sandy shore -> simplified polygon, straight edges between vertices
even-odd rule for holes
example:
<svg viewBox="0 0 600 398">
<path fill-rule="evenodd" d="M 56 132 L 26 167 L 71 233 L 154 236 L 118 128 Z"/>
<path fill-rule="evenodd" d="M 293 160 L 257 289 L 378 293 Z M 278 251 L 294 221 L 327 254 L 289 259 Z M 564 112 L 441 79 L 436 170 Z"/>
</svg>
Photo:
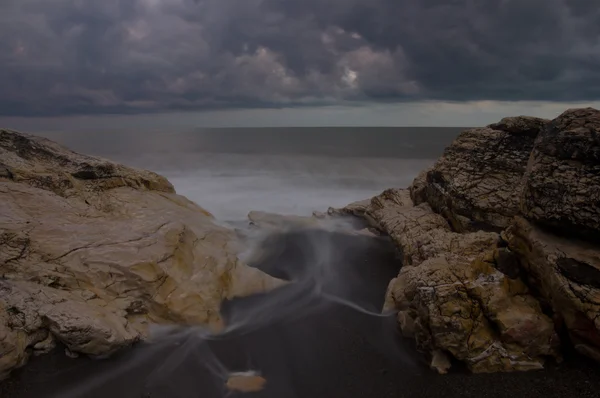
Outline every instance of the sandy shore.
<svg viewBox="0 0 600 398">
<path fill-rule="evenodd" d="M 274 308 L 285 316 L 276 317 L 261 327 L 241 329 L 216 339 L 204 340 L 188 330 L 158 346 L 140 346 L 108 360 L 68 359 L 60 349 L 53 354 L 35 358 L 23 369 L 15 373 L 11 379 L 0 384 L 0 398 L 70 397 L 111 398 L 162 397 L 166 398 L 189 397 L 215 398 L 225 396 L 224 381 L 208 370 L 206 365 L 213 357 L 230 372 L 258 371 L 267 380 L 263 391 L 248 394 L 230 393 L 232 397 L 244 395 L 269 398 L 333 398 L 364 397 L 368 398 L 469 397 L 558 397 L 597 397 L 600 393 L 600 367 L 580 357 L 570 355 L 562 365 L 549 365 L 545 371 L 514 374 L 474 375 L 458 370 L 446 376 L 440 376 L 430 371 L 408 342 L 395 335 L 393 319 L 377 317 L 359 312 L 342 304 L 311 302 L 309 306 L 284 302 L 286 291 L 282 290 L 271 294 L 227 303 L 225 312 L 243 312 L 247 308 L 262 308 L 264 303 L 282 303 Z M 271 241 L 272 256 L 257 265 L 273 273 L 288 274 L 290 269 L 300 271 L 308 260 L 303 240 L 329 241 L 333 249 L 329 255 L 337 270 L 344 270 L 348 278 L 341 280 L 344 294 L 364 308 L 380 308 L 388 281 L 396 274 L 398 265 L 391 245 L 387 240 L 312 231 L 283 235 Z M 287 270 L 278 269 L 277 264 L 286 264 Z"/>
</svg>

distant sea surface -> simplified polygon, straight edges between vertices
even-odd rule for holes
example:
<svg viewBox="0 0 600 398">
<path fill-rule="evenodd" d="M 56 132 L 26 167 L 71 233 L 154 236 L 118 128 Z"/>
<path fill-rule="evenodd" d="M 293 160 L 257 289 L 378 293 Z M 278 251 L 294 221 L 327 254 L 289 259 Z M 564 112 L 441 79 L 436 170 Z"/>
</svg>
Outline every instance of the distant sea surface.
<svg viewBox="0 0 600 398">
<path fill-rule="evenodd" d="M 202 206 L 224 222 L 241 220 L 252 210 L 301 215 L 309 215 L 314 211 L 325 211 L 329 206 L 340 207 L 351 202 L 371 197 L 390 187 L 408 187 L 419 171 L 432 164 L 463 128 L 362 128 L 266 128 L 200 129 L 185 132 L 169 131 L 148 133 L 143 131 L 71 132 L 31 132 L 54 140 L 78 152 L 104 157 L 131 166 L 148 169 L 166 176 L 174 185 L 177 191 Z"/>
</svg>

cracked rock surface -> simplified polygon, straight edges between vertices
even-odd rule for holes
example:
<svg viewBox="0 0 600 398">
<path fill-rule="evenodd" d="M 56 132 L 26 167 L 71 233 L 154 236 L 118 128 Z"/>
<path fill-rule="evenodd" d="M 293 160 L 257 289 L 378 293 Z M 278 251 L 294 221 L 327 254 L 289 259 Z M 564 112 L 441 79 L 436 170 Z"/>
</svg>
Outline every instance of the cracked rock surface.
<svg viewBox="0 0 600 398">
<path fill-rule="evenodd" d="M 565 325 L 574 346 L 579 352 L 600 362 L 600 246 L 582 240 L 562 238 L 540 228 L 519 216 L 506 232 L 506 237 L 512 250 L 519 255 L 521 264 L 546 302 L 553 310 L 557 319 Z"/>
<path fill-rule="evenodd" d="M 419 175 L 411 189 L 412 197 L 416 204 L 426 202 L 438 213 L 447 218 L 453 229 L 460 232 L 483 230 L 500 231 L 511 223 L 512 219 L 519 211 L 519 199 L 522 188 L 522 180 L 534 142 L 539 132 L 549 120 L 522 116 L 506 118 L 498 123 L 482 128 L 469 129 L 461 133 L 432 168 Z"/>
<path fill-rule="evenodd" d="M 391 189 L 372 199 L 366 214 L 376 227 L 390 235 L 401 253 L 404 265 L 399 275 L 390 282 L 384 311 L 397 311 L 399 327 L 404 335 L 415 339 L 419 348 L 432 356 L 432 367 L 443 373 L 449 368 L 449 360 L 439 360 L 449 355 L 466 363 L 473 372 L 490 372 L 541 369 L 547 356 L 558 356 L 557 348 L 558 340 L 551 319 L 543 313 L 538 301 L 531 295 L 527 286 L 519 278 L 512 278 L 500 271 L 497 264 L 501 248 L 496 247 L 500 239 L 497 233 L 480 231 L 467 233 L 453 232 L 445 219 L 425 203 L 414 207 L 409 190 Z"/>
<path fill-rule="evenodd" d="M 573 345 L 578 351 L 600 362 L 600 111 L 592 108 L 568 109 L 542 129 L 536 140 L 523 181 L 523 190 L 520 196 L 521 216 L 516 218 L 512 225 L 505 233 L 511 250 L 517 254 L 521 265 L 539 292 L 542 299 L 552 310 L 559 326 L 566 329 Z"/>
<path fill-rule="evenodd" d="M 555 229 L 557 233 L 562 233 L 568 236 L 574 236 L 591 241 L 600 242 L 600 111 L 590 108 L 568 110 L 546 126 L 538 136 L 527 169 L 524 180 L 524 189 L 521 196 L 521 208 L 524 216 L 535 223 Z"/>
<path fill-rule="evenodd" d="M 384 309 L 398 312 L 398 324 L 404 335 L 415 339 L 419 347 L 431 355 L 433 368 L 446 372 L 450 363 L 445 357 L 450 356 L 464 362 L 475 372 L 527 370 L 542 367 L 546 357 L 561 357 L 560 344 L 571 344 L 581 353 L 600 362 L 600 111 L 590 108 L 568 110 L 552 121 L 522 116 L 508 118 L 483 128 L 467 130 L 460 135 L 433 167 L 420 173 L 409 190 L 390 189 L 375 198 L 329 213 L 359 215 L 394 240 L 401 254 L 403 267 L 398 277 L 390 283 Z M 560 343 L 558 334 L 570 336 Z"/>
<path fill-rule="evenodd" d="M 130 168 L 101 159 L 74 153 L 48 140 L 11 131 L 0 130 L 0 377 L 6 376 L 13 368 L 23 365 L 31 354 L 47 352 L 59 340 L 72 352 L 97 356 L 106 355 L 145 337 L 150 323 L 220 324 L 219 306 L 223 299 L 270 290 L 282 282 L 238 261 L 234 232 L 214 224 L 212 215 L 177 193 L 166 179 L 154 173 Z"/>
</svg>

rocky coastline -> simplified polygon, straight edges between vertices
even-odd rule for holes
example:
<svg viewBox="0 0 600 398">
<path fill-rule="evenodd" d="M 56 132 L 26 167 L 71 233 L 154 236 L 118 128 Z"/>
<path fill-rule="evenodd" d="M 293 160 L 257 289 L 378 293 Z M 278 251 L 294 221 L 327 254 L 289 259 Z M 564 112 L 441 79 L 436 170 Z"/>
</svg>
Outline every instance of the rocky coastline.
<svg viewBox="0 0 600 398">
<path fill-rule="evenodd" d="M 392 238 L 402 255 L 403 268 L 388 288 L 386 309 L 398 311 L 397 324 L 404 335 L 415 340 L 419 348 L 430 356 L 432 367 L 443 373 L 448 371 L 452 358 L 464 362 L 474 372 L 520 371 L 542 368 L 549 357 L 560 361 L 562 351 L 570 347 L 595 360 L 600 360 L 600 209 L 600 111 L 590 108 L 568 110 L 554 120 L 525 117 L 510 117 L 486 127 L 467 130 L 460 134 L 431 169 L 423 171 L 408 189 L 391 189 L 370 200 L 356 203 L 342 209 L 330 209 L 329 214 L 350 214 L 366 219 L 371 225 Z"/>
<path fill-rule="evenodd" d="M 464 363 L 474 374 L 542 369 L 548 360 L 559 361 L 569 348 L 600 362 L 600 111 L 588 108 L 569 110 L 553 120 L 514 116 L 486 127 L 463 131 L 431 169 L 423 171 L 407 189 L 391 188 L 376 197 L 306 218 L 253 213 L 248 216 L 255 228 L 278 231 L 290 226 L 320 228 L 350 217 L 365 221 L 348 227 L 348 234 L 362 236 L 388 236 L 398 249 L 403 267 L 389 285 L 383 310 L 394 312 L 402 335 L 414 341 L 436 371 L 446 374 L 456 361 Z M 59 342 L 70 354 L 104 357 L 147 338 L 150 324 L 206 325 L 216 332 L 225 327 L 220 311 L 221 301 L 273 290 L 286 282 L 240 261 L 244 244 L 238 233 L 218 225 L 207 211 L 176 193 L 171 184 L 161 176 L 70 151 L 48 140 L 0 129 L 0 379 L 26 363 L 31 356 L 48 352 Z"/>
</svg>

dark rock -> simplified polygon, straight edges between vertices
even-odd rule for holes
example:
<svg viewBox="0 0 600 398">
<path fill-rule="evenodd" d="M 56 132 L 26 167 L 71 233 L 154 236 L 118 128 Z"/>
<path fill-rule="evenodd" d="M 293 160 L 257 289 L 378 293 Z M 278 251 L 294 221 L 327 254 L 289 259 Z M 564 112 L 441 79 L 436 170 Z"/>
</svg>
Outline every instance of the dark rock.
<svg viewBox="0 0 600 398">
<path fill-rule="evenodd" d="M 596 288 L 600 288 L 600 269 L 597 268 L 590 264 L 570 258 L 565 257 L 557 259 L 556 263 L 562 274 L 571 280 L 580 284 L 592 286 Z"/>
<path fill-rule="evenodd" d="M 14 177 L 12 173 L 9 168 L 1 163 L 0 164 L 0 178 L 4 178 L 12 180 Z"/>
<path fill-rule="evenodd" d="M 497 269 L 505 275 L 512 279 L 517 279 L 520 275 L 520 264 L 518 258 L 515 253 L 511 252 L 508 248 L 500 248 L 495 251 L 494 257 L 494 261 Z"/>
<path fill-rule="evenodd" d="M 464 131 L 459 136 L 445 152 L 432 169 L 418 176 L 411 190 L 411 197 L 416 204 L 427 202 L 438 213 L 445 217 L 456 232 L 463 232 L 481 230 L 498 232 L 509 225 L 512 219 L 519 211 L 519 200 L 522 189 L 522 179 L 536 135 L 548 121 L 543 119 L 528 117 L 504 118 L 501 122 L 482 128 L 477 128 Z"/>
<path fill-rule="evenodd" d="M 496 130 L 500 130 L 509 133 L 519 135 L 526 135 L 532 138 L 536 138 L 539 133 L 549 121 L 549 120 L 526 116 L 520 116 L 518 117 L 509 117 L 503 118 L 500 122 L 492 124 L 489 127 Z"/>
<path fill-rule="evenodd" d="M 115 173 L 116 171 L 114 166 L 108 163 L 106 164 L 98 164 L 93 166 L 89 164 L 83 164 L 81 169 L 73 173 L 72 172 L 72 176 L 78 179 L 85 180 L 89 180 L 100 179 L 105 178 L 118 177 Z"/>
<path fill-rule="evenodd" d="M 600 243 L 600 141 L 597 137 L 600 133 L 600 111 L 590 108 L 568 110 L 546 126 L 537 138 L 526 172 L 521 203 L 521 209 L 525 217 L 538 224 L 551 228 L 556 234 L 574 236 Z"/>
<path fill-rule="evenodd" d="M 549 306 L 566 330 L 575 349 L 586 356 L 600 360 L 600 247 L 592 243 L 557 235 L 546 229 L 541 228 L 521 217 L 516 217 L 515 222 L 505 233 L 509 242 L 511 251 L 518 256 L 522 270 L 528 276 L 530 289 L 540 296 L 541 301 Z"/>
</svg>

